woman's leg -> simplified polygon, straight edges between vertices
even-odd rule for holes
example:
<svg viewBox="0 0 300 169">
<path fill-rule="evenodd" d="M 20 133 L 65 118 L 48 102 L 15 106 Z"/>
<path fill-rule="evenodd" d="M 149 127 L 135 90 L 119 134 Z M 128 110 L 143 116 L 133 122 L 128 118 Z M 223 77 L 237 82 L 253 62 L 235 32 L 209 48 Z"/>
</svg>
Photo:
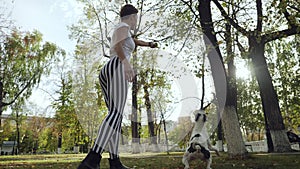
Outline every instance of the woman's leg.
<svg viewBox="0 0 300 169">
<path fill-rule="evenodd" d="M 99 77 L 102 90 L 104 94 L 105 101 L 108 108 L 108 114 L 103 121 L 99 128 L 98 134 L 93 147 L 93 151 L 101 154 L 104 150 L 106 145 L 108 144 L 109 151 L 112 158 L 118 155 L 119 135 L 120 137 L 121 125 L 123 116 L 123 112 L 126 101 L 128 88 L 128 82 L 125 80 L 123 68 L 122 64 L 118 58 L 119 57 L 115 57 L 110 60 L 101 71 Z"/>
<path fill-rule="evenodd" d="M 121 132 L 121 123 L 120 121 L 119 125 L 116 130 L 117 132 L 113 134 L 108 144 L 108 149 L 110 153 L 110 159 L 115 159 L 119 157 L 119 151 L 118 153 L 119 144 L 119 140 Z"/>
</svg>

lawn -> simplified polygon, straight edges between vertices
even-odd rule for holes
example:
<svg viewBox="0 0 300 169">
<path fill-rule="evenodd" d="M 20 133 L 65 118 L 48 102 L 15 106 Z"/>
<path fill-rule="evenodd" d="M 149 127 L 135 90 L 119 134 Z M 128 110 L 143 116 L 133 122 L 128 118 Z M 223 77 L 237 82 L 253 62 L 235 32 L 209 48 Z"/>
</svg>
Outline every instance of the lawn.
<svg viewBox="0 0 300 169">
<path fill-rule="evenodd" d="M 213 161 L 212 168 L 215 169 L 299 169 L 300 159 L 300 153 L 290 153 L 288 154 L 250 154 L 249 158 L 245 160 L 231 160 L 227 158 L 226 154 L 222 154 L 218 157 L 213 154 Z M 0 156 L 0 169 L 27 169 L 31 168 L 38 169 L 76 169 L 81 160 L 85 157 L 85 154 L 64 154 L 60 155 L 31 155 L 9 156 Z M 121 154 L 121 158 L 122 162 L 128 166 L 133 167 L 137 169 L 183 169 L 183 164 L 181 163 L 182 153 L 170 153 L 169 155 L 162 153 L 157 154 L 149 153 L 143 154 Z M 203 162 L 197 160 L 192 162 L 191 167 L 195 169 L 205 169 L 205 166 Z M 101 162 L 101 169 L 108 168 L 108 162 L 107 157 L 109 156 L 105 153 Z"/>
</svg>

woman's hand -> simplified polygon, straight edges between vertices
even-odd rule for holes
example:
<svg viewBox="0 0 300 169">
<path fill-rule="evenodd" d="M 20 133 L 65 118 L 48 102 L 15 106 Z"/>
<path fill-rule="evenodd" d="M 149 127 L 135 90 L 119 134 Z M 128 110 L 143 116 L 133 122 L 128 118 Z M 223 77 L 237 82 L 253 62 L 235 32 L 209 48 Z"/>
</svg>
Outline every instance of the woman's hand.
<svg viewBox="0 0 300 169">
<path fill-rule="evenodd" d="M 131 65 L 127 59 L 124 59 L 122 62 L 124 67 L 124 71 L 125 79 L 130 82 L 133 82 L 134 81 L 135 73 Z"/>
<path fill-rule="evenodd" d="M 157 48 L 158 46 L 158 44 L 153 42 L 150 42 L 148 43 L 150 48 Z"/>
</svg>

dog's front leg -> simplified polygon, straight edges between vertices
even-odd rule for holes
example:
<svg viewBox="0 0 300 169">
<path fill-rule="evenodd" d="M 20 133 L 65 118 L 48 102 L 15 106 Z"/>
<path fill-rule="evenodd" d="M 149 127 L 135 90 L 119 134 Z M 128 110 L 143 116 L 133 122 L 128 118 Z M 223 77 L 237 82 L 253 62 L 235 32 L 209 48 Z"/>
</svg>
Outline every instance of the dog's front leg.
<svg viewBox="0 0 300 169">
<path fill-rule="evenodd" d="M 185 152 L 184 156 L 183 154 L 182 162 L 185 166 L 185 168 L 183 169 L 189 169 L 190 168 L 189 165 L 189 152 Z"/>
<path fill-rule="evenodd" d="M 208 149 L 212 151 L 215 151 L 218 157 L 219 155 L 220 157 L 219 151 L 212 146 L 209 140 L 207 141 L 208 147 Z"/>
</svg>

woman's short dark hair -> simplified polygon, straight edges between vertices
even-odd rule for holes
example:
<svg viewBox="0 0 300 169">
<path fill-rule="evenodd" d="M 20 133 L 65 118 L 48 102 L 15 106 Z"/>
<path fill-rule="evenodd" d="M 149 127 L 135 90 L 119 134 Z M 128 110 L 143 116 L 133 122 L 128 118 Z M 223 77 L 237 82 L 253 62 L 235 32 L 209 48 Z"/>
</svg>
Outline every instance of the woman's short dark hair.
<svg viewBox="0 0 300 169">
<path fill-rule="evenodd" d="M 129 15 L 138 13 L 138 11 L 133 5 L 127 4 L 125 5 L 121 8 L 120 15 L 120 17 L 128 16 Z"/>
</svg>

